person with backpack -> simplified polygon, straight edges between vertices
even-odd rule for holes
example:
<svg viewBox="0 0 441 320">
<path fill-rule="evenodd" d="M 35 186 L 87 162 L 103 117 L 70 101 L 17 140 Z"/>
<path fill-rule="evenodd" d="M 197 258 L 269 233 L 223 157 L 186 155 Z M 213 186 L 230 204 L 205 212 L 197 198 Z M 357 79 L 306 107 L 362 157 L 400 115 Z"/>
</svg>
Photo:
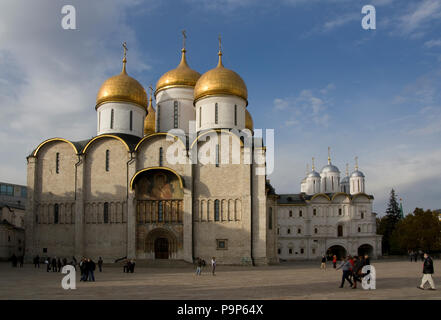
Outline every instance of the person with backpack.
<svg viewBox="0 0 441 320">
<path fill-rule="evenodd" d="M 326 259 L 325 255 L 322 255 L 321 264 L 320 269 L 326 270 Z"/>
</svg>

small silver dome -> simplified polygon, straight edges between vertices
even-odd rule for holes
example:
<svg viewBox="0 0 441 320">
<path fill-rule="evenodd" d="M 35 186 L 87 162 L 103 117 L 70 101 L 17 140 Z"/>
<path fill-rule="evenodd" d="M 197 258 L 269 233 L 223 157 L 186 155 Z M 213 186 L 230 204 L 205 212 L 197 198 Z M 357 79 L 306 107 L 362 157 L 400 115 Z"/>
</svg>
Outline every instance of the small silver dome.
<svg viewBox="0 0 441 320">
<path fill-rule="evenodd" d="M 322 174 L 325 173 L 333 172 L 334 173 L 340 173 L 339 169 L 335 166 L 331 164 L 329 164 L 324 167 L 323 168 L 321 172 Z"/>
<path fill-rule="evenodd" d="M 314 170 L 312 171 L 308 174 L 307 178 L 311 178 L 315 177 L 320 178 L 320 174 Z"/>
<path fill-rule="evenodd" d="M 345 183 L 349 183 L 349 178 L 350 177 L 346 176 L 342 179 L 341 180 L 340 184 L 341 182 L 341 184 Z"/>
<path fill-rule="evenodd" d="M 357 170 L 355 171 L 351 174 L 351 178 L 354 177 L 363 177 L 363 178 L 365 177 L 363 173 L 361 171 Z"/>
</svg>

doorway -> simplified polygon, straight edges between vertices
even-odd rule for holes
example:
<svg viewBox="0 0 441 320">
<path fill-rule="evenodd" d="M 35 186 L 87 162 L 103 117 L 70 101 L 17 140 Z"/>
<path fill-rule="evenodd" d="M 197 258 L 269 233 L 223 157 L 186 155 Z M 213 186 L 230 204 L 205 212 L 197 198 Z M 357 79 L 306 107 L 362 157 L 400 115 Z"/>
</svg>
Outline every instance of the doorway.
<svg viewBox="0 0 441 320">
<path fill-rule="evenodd" d="M 169 257 L 169 243 L 167 238 L 157 238 L 155 241 L 155 259 L 168 259 Z"/>
</svg>

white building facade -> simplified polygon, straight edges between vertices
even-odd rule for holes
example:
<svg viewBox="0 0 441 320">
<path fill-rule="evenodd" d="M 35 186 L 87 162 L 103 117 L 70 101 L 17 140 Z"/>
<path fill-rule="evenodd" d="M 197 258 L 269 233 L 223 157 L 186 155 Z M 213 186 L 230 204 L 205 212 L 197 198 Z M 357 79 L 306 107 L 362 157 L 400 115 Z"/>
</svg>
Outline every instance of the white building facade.
<svg viewBox="0 0 441 320">
<path fill-rule="evenodd" d="M 365 175 L 356 167 L 350 177 L 347 171 L 346 176 L 340 182 L 340 170 L 332 164 L 329 156 L 327 165 L 322 169 L 320 174 L 315 171 L 314 163 L 312 169 L 302 181 L 300 194 L 280 194 L 277 202 L 278 236 L 278 255 L 281 260 L 301 260 L 320 259 L 324 254 L 328 257 L 335 255 L 340 259 L 344 256 L 366 254 L 375 258 L 381 255 L 381 236 L 376 234 L 376 214 L 372 212 L 373 196 L 365 193 Z"/>
</svg>

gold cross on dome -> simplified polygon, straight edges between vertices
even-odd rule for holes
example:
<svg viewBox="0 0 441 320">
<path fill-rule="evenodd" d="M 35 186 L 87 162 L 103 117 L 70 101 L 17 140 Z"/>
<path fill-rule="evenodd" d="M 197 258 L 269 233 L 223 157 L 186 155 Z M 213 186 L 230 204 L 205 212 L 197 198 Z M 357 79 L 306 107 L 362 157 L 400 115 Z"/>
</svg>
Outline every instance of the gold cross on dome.
<svg viewBox="0 0 441 320">
<path fill-rule="evenodd" d="M 128 50 L 126 42 L 123 42 L 122 47 L 123 45 L 124 55 L 124 59 L 126 59 L 126 54 Z"/>
<path fill-rule="evenodd" d="M 182 30 L 183 40 L 183 47 L 185 50 L 186 42 L 186 38 L 187 38 L 186 34 L 186 30 Z"/>
<path fill-rule="evenodd" d="M 220 52 L 222 48 L 221 47 L 221 37 L 220 33 L 218 37 L 219 45 L 219 50 Z"/>
</svg>

